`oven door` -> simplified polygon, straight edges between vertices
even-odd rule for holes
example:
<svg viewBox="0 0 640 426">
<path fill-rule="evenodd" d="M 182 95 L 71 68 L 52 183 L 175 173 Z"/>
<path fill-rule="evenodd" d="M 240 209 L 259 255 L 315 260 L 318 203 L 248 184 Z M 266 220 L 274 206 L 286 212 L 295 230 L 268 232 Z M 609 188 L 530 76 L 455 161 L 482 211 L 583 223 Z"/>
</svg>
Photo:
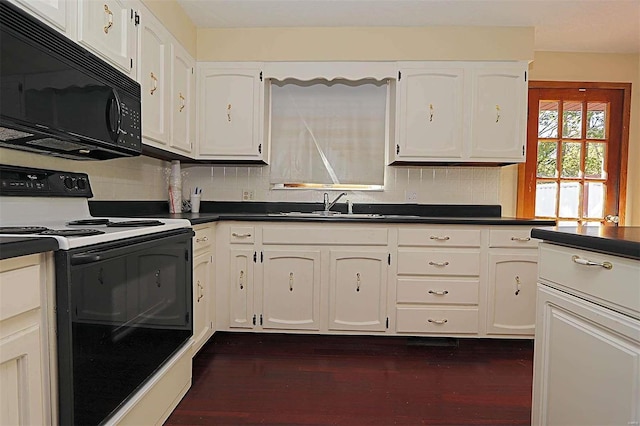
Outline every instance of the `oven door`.
<svg viewBox="0 0 640 426">
<path fill-rule="evenodd" d="M 192 334 L 192 229 L 183 229 L 56 253 L 56 267 L 59 387 L 59 408 L 60 424 L 93 425 L 103 423 L 180 348 L 188 341 Z"/>
</svg>

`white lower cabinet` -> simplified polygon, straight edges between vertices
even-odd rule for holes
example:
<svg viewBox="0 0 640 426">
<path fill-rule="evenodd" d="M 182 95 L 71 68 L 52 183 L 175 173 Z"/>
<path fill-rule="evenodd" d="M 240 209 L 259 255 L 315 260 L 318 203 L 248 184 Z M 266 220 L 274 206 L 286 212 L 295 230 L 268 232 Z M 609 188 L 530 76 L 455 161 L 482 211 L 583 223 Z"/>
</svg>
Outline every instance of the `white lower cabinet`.
<svg viewBox="0 0 640 426">
<path fill-rule="evenodd" d="M 535 319 L 535 288 L 538 241 L 529 238 L 531 226 L 420 225 L 332 223 L 258 223 L 220 223 L 218 251 L 222 263 L 229 267 L 217 269 L 217 289 L 218 329 L 268 331 L 282 330 L 333 333 L 425 335 L 461 337 L 494 337 L 529 338 L 533 335 Z"/>
<path fill-rule="evenodd" d="M 49 280 L 50 267 L 47 255 L 32 255 L 1 260 L 0 262 L 0 425 L 39 425 L 55 423 L 52 398 L 50 371 L 49 348 L 48 288 L 53 284 Z"/>
<path fill-rule="evenodd" d="M 215 233 L 213 226 L 205 226 L 207 225 L 194 228 L 195 234 L 193 241 L 193 325 L 193 332 L 194 342 L 192 354 L 195 355 L 213 334 L 215 330 L 213 322 L 214 316 L 213 308 L 215 307 L 213 277 L 213 245 Z"/>
<path fill-rule="evenodd" d="M 260 325 L 266 329 L 297 329 L 320 330 L 320 250 L 305 248 L 295 250 L 290 248 L 285 250 L 273 249 L 266 250 L 260 254 L 263 261 L 262 287 L 263 289 Z"/>
<path fill-rule="evenodd" d="M 389 267 L 388 262 L 389 255 L 387 251 L 346 251 L 330 250 L 330 273 L 329 330 L 374 331 L 385 331 L 387 327 L 387 315 L 386 311 L 387 301 L 386 295 L 388 274 Z"/>
</svg>

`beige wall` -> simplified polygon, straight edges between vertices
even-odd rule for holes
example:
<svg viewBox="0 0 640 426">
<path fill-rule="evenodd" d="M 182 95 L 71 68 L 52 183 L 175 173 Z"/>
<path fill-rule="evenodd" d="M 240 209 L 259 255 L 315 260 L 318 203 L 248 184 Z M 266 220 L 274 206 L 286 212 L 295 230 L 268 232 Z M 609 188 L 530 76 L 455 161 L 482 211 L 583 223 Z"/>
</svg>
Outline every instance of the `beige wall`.
<svg viewBox="0 0 640 426">
<path fill-rule="evenodd" d="M 163 24 L 192 56 L 196 58 L 196 28 L 190 19 L 179 4 L 174 0 L 141 0 L 149 9 Z"/>
<path fill-rule="evenodd" d="M 530 80 L 551 81 L 608 82 L 619 82 L 632 83 L 632 95 L 628 163 L 628 175 L 626 221 L 625 225 L 632 226 L 640 226 L 640 54 L 606 54 L 584 53 L 535 52 L 534 62 L 530 66 Z"/>
<path fill-rule="evenodd" d="M 346 61 L 383 60 L 531 60 L 533 56 L 534 28 L 530 27 L 370 27 L 366 28 L 265 28 L 211 29 L 197 28 L 197 61 L 303 61 L 342 60 Z"/>
</svg>

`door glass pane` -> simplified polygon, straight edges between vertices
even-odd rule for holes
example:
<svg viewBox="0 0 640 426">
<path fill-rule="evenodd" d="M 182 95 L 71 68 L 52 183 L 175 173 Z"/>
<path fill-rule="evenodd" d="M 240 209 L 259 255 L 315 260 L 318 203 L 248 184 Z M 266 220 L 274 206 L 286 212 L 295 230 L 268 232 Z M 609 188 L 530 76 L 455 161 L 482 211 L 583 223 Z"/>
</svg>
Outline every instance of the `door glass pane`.
<svg viewBox="0 0 640 426">
<path fill-rule="evenodd" d="M 539 105 L 538 135 L 539 138 L 558 138 L 558 101 L 541 101 Z"/>
<path fill-rule="evenodd" d="M 605 158 L 605 150 L 606 146 L 605 143 L 591 142 L 586 143 L 585 164 L 585 179 L 594 178 L 604 178 L 605 176 L 604 170 Z"/>
<path fill-rule="evenodd" d="M 572 218 L 578 218 L 580 191 L 580 182 L 561 182 L 560 185 L 559 211 L 558 213 L 559 217 Z"/>
<path fill-rule="evenodd" d="M 580 177 L 581 144 L 574 142 L 562 142 L 562 168 L 561 177 Z"/>
<path fill-rule="evenodd" d="M 570 226 L 574 227 L 579 225 L 578 221 L 568 221 L 564 220 L 566 221 L 557 221 L 557 226 Z"/>
<path fill-rule="evenodd" d="M 536 187 L 535 216 L 542 217 L 555 217 L 556 213 L 555 211 L 557 191 L 557 182 L 550 182 L 538 181 Z"/>
<path fill-rule="evenodd" d="M 564 111 L 563 112 L 563 138 L 580 139 L 582 134 L 582 102 L 566 101 L 563 104 Z"/>
<path fill-rule="evenodd" d="M 587 105 L 587 138 L 594 139 L 606 139 L 606 132 L 605 128 L 607 103 L 601 102 L 589 102 Z"/>
<path fill-rule="evenodd" d="M 583 216 L 589 218 L 603 218 L 604 212 L 604 203 L 605 187 L 603 182 L 585 182 L 584 187 L 584 196 L 583 205 L 584 207 Z"/>
<path fill-rule="evenodd" d="M 537 177 L 556 177 L 557 171 L 557 142 L 546 142 L 538 141 Z"/>
</svg>

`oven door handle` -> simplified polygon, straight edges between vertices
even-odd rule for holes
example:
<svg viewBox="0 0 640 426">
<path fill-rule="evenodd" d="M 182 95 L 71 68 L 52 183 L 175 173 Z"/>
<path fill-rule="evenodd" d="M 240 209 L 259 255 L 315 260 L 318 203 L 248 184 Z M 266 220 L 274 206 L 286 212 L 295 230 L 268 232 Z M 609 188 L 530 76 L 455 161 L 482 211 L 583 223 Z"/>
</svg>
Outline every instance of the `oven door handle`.
<svg viewBox="0 0 640 426">
<path fill-rule="evenodd" d="M 75 254 L 71 256 L 71 265 L 82 265 L 86 264 L 93 263 L 105 260 L 112 256 L 105 256 L 104 254 L 96 253 L 86 253 L 82 254 Z"/>
</svg>

